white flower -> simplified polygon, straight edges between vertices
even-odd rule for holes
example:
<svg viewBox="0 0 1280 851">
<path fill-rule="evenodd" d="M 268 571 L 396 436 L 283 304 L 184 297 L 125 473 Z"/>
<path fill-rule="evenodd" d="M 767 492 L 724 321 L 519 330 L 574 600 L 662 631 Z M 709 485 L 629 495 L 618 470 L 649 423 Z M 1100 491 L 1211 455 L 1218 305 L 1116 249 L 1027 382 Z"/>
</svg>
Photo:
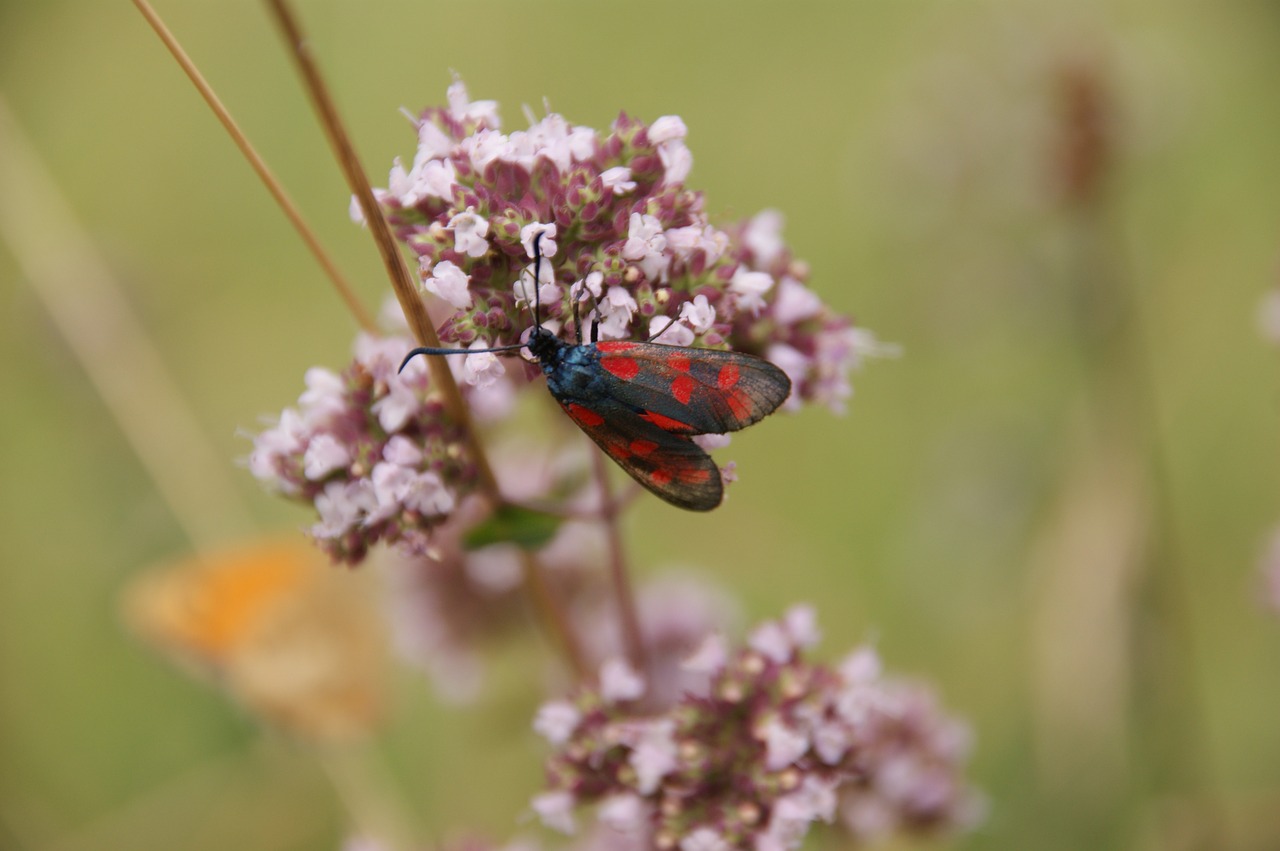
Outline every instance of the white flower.
<svg viewBox="0 0 1280 851">
<path fill-rule="evenodd" d="M 868 646 L 863 646 L 852 652 L 839 666 L 839 671 L 844 681 L 850 685 L 864 685 L 875 681 L 880 677 L 882 670 L 882 663 L 876 651 Z"/>
<path fill-rule="evenodd" d="M 648 336 L 652 341 L 663 345 L 680 346 L 690 346 L 696 339 L 695 332 L 679 321 L 674 321 L 668 316 L 654 316 L 649 320 Z"/>
<path fill-rule="evenodd" d="M 295 409 L 284 409 L 276 426 L 265 430 L 254 438 L 254 449 L 248 458 L 249 469 L 255 477 L 288 493 L 297 488 L 286 479 L 279 478 L 277 463 L 282 457 L 293 454 L 301 448 L 309 430 Z"/>
<path fill-rule="evenodd" d="M 603 291 L 603 272 L 593 271 L 584 278 L 571 285 L 571 297 L 579 301 L 584 301 L 588 292 L 593 299 L 599 299 Z"/>
<path fill-rule="evenodd" d="M 452 510 L 454 503 L 452 495 L 444 485 L 438 474 L 430 471 L 420 472 L 394 464 L 383 462 L 374 466 L 370 478 L 377 505 L 377 512 L 369 517 L 367 522 L 376 523 L 397 513 L 402 509 L 416 511 L 425 516 L 435 516 L 445 514 Z"/>
<path fill-rule="evenodd" d="M 410 174 L 415 192 L 420 197 L 434 197 L 448 201 L 452 199 L 454 186 L 456 182 L 456 170 L 449 160 L 428 160 L 416 163 Z"/>
<path fill-rule="evenodd" d="M 415 475 L 411 489 L 404 499 L 404 503 L 407 508 L 426 516 L 435 516 L 447 514 L 454 509 L 455 501 L 452 492 L 448 489 L 438 474 L 431 470 Z"/>
<path fill-rule="evenodd" d="M 595 154 L 598 141 L 598 133 L 593 129 L 585 126 L 577 125 L 570 132 L 568 143 L 573 159 L 580 162 L 591 159 Z"/>
<path fill-rule="evenodd" d="M 458 150 L 469 157 L 474 168 L 481 173 L 493 162 L 499 159 L 505 159 L 509 153 L 510 145 L 508 137 L 496 130 L 481 130 L 463 139 L 458 146 Z"/>
<path fill-rule="evenodd" d="M 531 802 L 532 808 L 546 826 L 567 834 L 573 834 L 577 828 L 573 813 L 575 802 L 573 795 L 567 791 L 555 791 L 540 794 L 534 797 Z"/>
<path fill-rule="evenodd" d="M 664 183 L 669 184 L 679 183 L 685 180 L 691 170 L 693 163 L 692 153 L 682 140 L 673 140 L 658 146 L 659 157 L 664 167 Z"/>
<path fill-rule="evenodd" d="M 618 658 L 611 658 L 603 663 L 600 672 L 600 696 L 607 702 L 613 703 L 638 699 L 644 694 L 646 685 L 644 677 L 625 660 Z"/>
<path fill-rule="evenodd" d="M 542 257 L 547 258 L 554 256 L 557 250 L 557 244 L 555 240 L 557 233 L 557 225 L 553 223 L 543 223 L 535 222 L 521 228 L 521 242 L 529 258 L 534 258 L 534 240 L 540 233 L 542 237 L 539 246 Z"/>
<path fill-rule="evenodd" d="M 765 657 L 779 664 L 787 662 L 792 656 L 794 649 L 791 638 L 785 629 L 775 621 L 767 621 L 752 631 L 748 638 L 748 645 Z"/>
<path fill-rule="evenodd" d="M 710 827 L 702 826 L 693 830 L 680 840 L 679 845 L 680 851 L 731 851 L 732 847 L 719 832 Z"/>
<path fill-rule="evenodd" d="M 463 364 L 463 378 L 469 385 L 479 388 L 489 388 L 499 381 L 506 371 L 499 358 L 492 352 L 478 351 L 465 356 Z M 476 340 L 470 345 L 470 349 L 482 349 L 486 347 L 485 340 Z"/>
<path fill-rule="evenodd" d="M 369 410 L 379 418 L 379 423 L 386 432 L 395 433 L 405 426 L 420 408 L 421 402 L 418 394 L 398 377 L 386 379 L 388 394 L 374 403 Z"/>
<path fill-rule="evenodd" d="M 795 605 L 788 609 L 784 615 L 783 624 L 794 645 L 799 648 L 811 647 L 819 643 L 821 635 L 817 626 L 816 615 L 811 605 Z"/>
<path fill-rule="evenodd" d="M 780 325 L 791 325 L 818 315 L 822 307 L 821 299 L 796 279 L 784 275 L 780 280 L 774 306 L 774 317 Z"/>
<path fill-rule="evenodd" d="M 418 133 L 418 150 L 415 156 L 415 161 L 421 161 L 425 162 L 432 159 L 441 159 L 452 153 L 456 145 L 454 141 L 432 121 L 421 121 L 414 118 Z"/>
<path fill-rule="evenodd" d="M 355 359 L 376 381 L 394 381 L 399 373 L 399 369 L 404 357 L 413 345 L 408 338 L 400 337 L 387 337 L 362 332 L 358 334 L 353 347 Z"/>
<path fill-rule="evenodd" d="M 757 266 L 770 266 L 786 247 L 780 235 L 785 220 L 779 211 L 772 209 L 765 209 L 749 220 L 743 234 L 743 243 L 754 254 Z"/>
<path fill-rule="evenodd" d="M 311 528 L 311 533 L 315 538 L 326 539 L 338 538 L 361 521 L 364 516 L 376 507 L 376 498 L 373 493 L 372 485 L 366 478 L 352 481 L 331 481 L 315 499 L 315 505 L 321 520 Z"/>
<path fill-rule="evenodd" d="M 647 135 L 651 143 L 657 146 L 672 140 L 683 139 L 687 136 L 687 127 L 679 116 L 670 115 L 658 117 L 649 127 Z"/>
<path fill-rule="evenodd" d="M 457 251 L 471 257 L 481 257 L 489 251 L 489 244 L 485 238 L 489 230 L 489 222 L 474 212 L 474 208 L 468 207 L 466 211 L 457 214 L 451 218 L 448 224 L 448 228 L 454 231 L 455 245 Z"/>
<path fill-rule="evenodd" d="M 392 463 L 382 462 L 375 465 L 369 476 L 377 505 L 376 510 L 370 513 L 365 522 L 371 524 L 381 522 L 399 513 L 403 508 L 404 501 L 413 488 L 417 471 Z"/>
<path fill-rule="evenodd" d="M 764 307 L 763 295 L 770 290 L 774 282 L 773 278 L 767 272 L 751 271 L 747 270 L 745 266 L 739 266 L 729 283 L 729 291 L 736 295 L 738 307 L 743 310 L 750 310 L 753 314 L 758 314 L 760 309 Z"/>
<path fill-rule="evenodd" d="M 629 763 L 637 775 L 636 788 L 639 793 L 646 796 L 654 792 L 663 778 L 678 766 L 677 747 L 674 737 L 675 722 L 668 718 L 644 724 L 640 731 L 640 735 L 629 758 Z"/>
<path fill-rule="evenodd" d="M 543 262 L 539 271 L 539 284 L 537 290 L 537 298 L 544 303 L 552 303 L 558 301 L 562 294 L 562 289 L 555 281 L 555 274 L 550 264 Z M 533 284 L 535 268 L 539 264 L 531 263 L 524 268 L 513 286 L 513 291 L 518 304 L 532 304 L 534 300 Z"/>
<path fill-rule="evenodd" d="M 637 261 L 642 271 L 651 282 L 665 280 L 668 264 L 665 254 L 666 242 L 661 223 L 655 216 L 633 212 L 630 216 L 628 238 L 621 253 L 625 259 Z"/>
<path fill-rule="evenodd" d="M 434 197 L 451 200 L 456 178 L 456 172 L 452 163 L 447 160 L 434 160 L 417 161 L 407 173 L 400 159 L 396 158 L 388 178 L 388 192 L 408 208 L 414 206 L 427 197 Z"/>
<path fill-rule="evenodd" d="M 849 732 L 843 724 L 828 722 L 817 725 L 812 732 L 812 738 L 813 748 L 823 762 L 829 765 L 835 765 L 843 758 L 851 743 Z"/>
<path fill-rule="evenodd" d="M 638 304 L 626 289 L 621 286 L 611 286 L 598 305 L 600 336 L 611 339 L 622 339 L 628 336 L 628 330 L 632 316 L 638 309 Z"/>
<path fill-rule="evenodd" d="M 583 717 L 581 712 L 569 701 L 550 701 L 540 707 L 533 722 L 533 729 L 545 738 L 554 746 L 560 746 L 567 742 Z"/>
<path fill-rule="evenodd" d="M 467 89 L 461 79 L 455 78 L 454 82 L 447 88 L 447 98 L 451 117 L 458 121 L 470 120 L 484 123 L 495 129 L 500 126 L 500 121 L 497 111 L 497 102 L 492 100 L 470 101 Z"/>
<path fill-rule="evenodd" d="M 336 470 L 347 467 L 352 461 L 348 448 L 331 434 L 321 433 L 313 438 L 309 444 L 304 455 L 304 476 L 313 481 L 320 480 Z"/>
<path fill-rule="evenodd" d="M 424 281 L 424 288 L 429 292 L 439 297 L 457 309 L 467 309 L 473 305 L 473 297 L 469 290 L 469 276 L 459 267 L 451 261 L 443 260 L 435 264 L 431 271 L 431 276 Z"/>
<path fill-rule="evenodd" d="M 421 463 L 423 458 L 421 451 L 413 441 L 401 435 L 394 435 L 389 439 L 382 452 L 383 460 L 396 465 L 407 467 L 415 467 Z"/>
<path fill-rule="evenodd" d="M 616 196 L 625 195 L 635 190 L 637 185 L 632 179 L 632 173 L 629 167 L 620 166 L 607 169 L 600 175 L 604 187 L 609 190 Z"/>
<path fill-rule="evenodd" d="M 310 367 L 303 378 L 308 389 L 298 398 L 303 420 L 310 425 L 317 425 L 346 409 L 345 386 L 342 378 L 332 371 L 319 367 Z"/>
<path fill-rule="evenodd" d="M 714 307 L 710 305 L 706 296 L 698 293 L 692 301 L 681 306 L 680 319 L 688 324 L 696 333 L 703 333 L 710 329 L 716 320 L 716 312 Z"/>
<path fill-rule="evenodd" d="M 634 834 L 643 830 L 646 826 L 648 811 L 644 801 L 637 795 L 624 793 L 609 796 L 600 803 L 597 812 L 598 820 L 618 832 L 626 834 Z"/>
<path fill-rule="evenodd" d="M 722 670 L 727 662 L 728 656 L 727 644 L 723 636 L 716 632 L 707 636 L 695 651 L 681 663 L 681 668 L 696 673 L 714 674 Z"/>
<path fill-rule="evenodd" d="M 788 726 L 776 717 L 771 717 L 755 734 L 757 739 L 762 740 L 766 746 L 765 765 L 769 771 L 779 771 L 791 765 L 806 753 L 810 744 L 808 736 L 803 733 Z"/>
<path fill-rule="evenodd" d="M 727 234 L 709 225 L 692 225 L 680 228 L 673 228 L 666 231 L 667 247 L 675 257 L 686 263 L 697 249 L 705 252 L 707 265 L 715 263 L 729 247 L 730 241 Z"/>
<path fill-rule="evenodd" d="M 731 442 L 731 435 L 727 434 L 705 434 L 701 435 L 696 435 L 691 438 L 698 446 L 707 451 L 711 451 L 729 446 Z"/>
</svg>

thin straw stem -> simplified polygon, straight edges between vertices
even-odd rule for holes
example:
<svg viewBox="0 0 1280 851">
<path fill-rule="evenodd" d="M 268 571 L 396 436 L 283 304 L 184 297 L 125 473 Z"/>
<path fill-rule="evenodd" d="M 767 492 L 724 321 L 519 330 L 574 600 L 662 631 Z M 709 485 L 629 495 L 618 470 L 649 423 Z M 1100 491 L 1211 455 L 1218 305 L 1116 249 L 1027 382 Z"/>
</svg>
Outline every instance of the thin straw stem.
<svg viewBox="0 0 1280 851">
<path fill-rule="evenodd" d="M 285 0 L 268 0 L 268 4 L 280 28 L 304 82 L 305 88 L 352 192 L 356 196 L 384 263 L 400 305 L 418 342 L 428 348 L 441 348 L 440 340 L 415 287 L 412 277 L 381 210 L 328 89 L 312 56 L 298 20 Z M 440 357 L 430 357 L 428 364 L 433 383 L 442 393 L 448 411 L 466 435 L 477 470 L 481 490 L 496 507 L 505 502 L 481 439 L 447 363 Z M 558 641 L 575 673 L 584 677 L 586 669 L 581 652 L 566 614 L 545 580 L 542 567 L 532 553 L 526 553 L 524 559 L 525 580 L 534 605 L 546 627 Z"/>
<path fill-rule="evenodd" d="M 378 333 L 377 324 L 356 295 L 353 287 L 326 251 L 292 199 L 241 130 L 226 108 L 172 33 L 146 0 L 132 0 L 159 37 L 231 137 L 233 141 L 292 224 L 331 282 L 361 328 L 370 333 Z"/>
<path fill-rule="evenodd" d="M 419 296 L 408 268 L 373 194 L 372 189 L 327 87 L 312 56 L 305 36 L 296 17 L 285 0 L 268 0 L 268 4 L 282 32 L 322 126 L 352 192 L 356 197 L 382 259 L 401 307 L 417 340 L 426 347 L 440 348 L 440 340 Z M 458 387 L 445 361 L 433 357 L 428 364 L 433 383 L 443 393 L 447 409 L 468 437 L 478 471 L 481 488 L 496 505 L 504 501 L 485 451 L 480 441 Z"/>
<path fill-rule="evenodd" d="M 612 491 L 603 455 L 592 448 L 591 452 L 594 476 L 600 495 L 600 513 L 608 544 L 610 576 L 620 621 L 623 643 L 629 660 L 636 669 L 643 672 L 648 672 L 648 663 L 621 534 L 620 521 L 620 506 Z"/>
</svg>

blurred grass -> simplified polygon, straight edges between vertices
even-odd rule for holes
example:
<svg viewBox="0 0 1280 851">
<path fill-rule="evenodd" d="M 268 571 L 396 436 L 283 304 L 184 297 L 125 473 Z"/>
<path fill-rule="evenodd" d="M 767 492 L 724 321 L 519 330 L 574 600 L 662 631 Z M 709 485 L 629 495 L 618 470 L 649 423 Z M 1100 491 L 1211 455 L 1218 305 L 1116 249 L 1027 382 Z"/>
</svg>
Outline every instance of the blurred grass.
<svg viewBox="0 0 1280 851">
<path fill-rule="evenodd" d="M 992 799 L 991 820 L 960 848 L 1138 847 L 1156 831 L 1152 806 L 1133 793 L 1098 811 L 1037 784 L 1029 650 L 1030 546 L 1064 476 L 1071 419 L 1084 385 L 1061 259 L 1061 230 L 1025 149 L 1024 108 L 1048 89 L 1024 72 L 1062 48 L 1102 46 L 1119 93 L 1121 147 L 1111 219 L 1137 293 L 1158 418 L 1148 447 L 1167 471 L 1168 543 L 1186 577 L 1201 699 L 1205 702 L 1214 782 L 1231 815 L 1235 848 L 1280 846 L 1280 692 L 1275 677 L 1280 625 L 1254 602 L 1255 561 L 1277 513 L 1275 352 L 1256 338 L 1253 313 L 1280 260 L 1280 100 L 1280 13 L 1270 4 L 791 4 L 514 4 L 300 2 L 316 48 L 375 182 L 415 142 L 397 107 L 438 103 L 455 68 L 477 98 L 499 99 L 508 127 L 544 98 L 572 121 L 603 128 L 620 108 L 647 119 L 674 112 L 689 124 L 694 175 L 717 219 L 781 208 L 794 251 L 812 264 L 814 289 L 907 354 L 868 366 L 844 419 L 812 410 L 734 442 L 743 480 L 721 512 L 692 518 L 645 500 L 627 530 L 642 571 L 673 563 L 699 565 L 739 590 L 754 617 L 772 615 L 794 599 L 817 602 L 830 653 L 873 636 L 891 667 L 937 680 L 947 705 L 973 720 L 978 740 L 972 775 Z M 0 493 L 0 843 L 26 848 L 139 847 L 335 848 L 343 816 L 306 755 L 263 736 L 213 691 L 185 680 L 124 634 L 115 611 L 119 588 L 140 569 L 189 546 L 8 255 L 0 248 L 5 474 Z M 220 453 L 231 464 L 249 445 L 236 434 L 296 398 L 306 366 L 346 362 L 353 326 L 278 212 L 128 2 L 0 2 L 0 86 L 119 275 Z M 172 0 L 159 8 L 373 305 L 385 289 L 368 237 L 346 220 L 347 195 L 264 12 L 257 3 Z M 467 713 L 436 706 L 423 683 L 406 682 L 399 721 L 379 747 L 405 781 L 413 811 L 438 835 L 474 824 L 505 837 L 537 781 L 539 748 L 526 727 L 538 696 L 523 659 L 505 667 L 493 701 Z M 265 529 L 298 527 L 308 519 L 239 476 L 240 491 Z M 230 833 L 214 829 L 232 807 L 242 813 Z"/>
</svg>

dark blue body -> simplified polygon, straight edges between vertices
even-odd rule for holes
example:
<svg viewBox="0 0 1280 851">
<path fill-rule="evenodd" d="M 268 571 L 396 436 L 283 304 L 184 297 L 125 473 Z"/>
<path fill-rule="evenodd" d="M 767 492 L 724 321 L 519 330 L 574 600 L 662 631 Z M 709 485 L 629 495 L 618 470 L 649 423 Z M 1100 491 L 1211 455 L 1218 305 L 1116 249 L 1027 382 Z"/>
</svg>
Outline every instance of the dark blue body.
<svg viewBox="0 0 1280 851">
<path fill-rule="evenodd" d="M 607 384 L 609 380 L 599 365 L 599 350 L 593 345 L 571 345 L 561 341 L 543 329 L 536 329 L 528 343 L 528 348 L 537 359 L 546 377 L 549 390 L 556 399 L 577 402 L 604 402 L 610 399 Z"/>
</svg>

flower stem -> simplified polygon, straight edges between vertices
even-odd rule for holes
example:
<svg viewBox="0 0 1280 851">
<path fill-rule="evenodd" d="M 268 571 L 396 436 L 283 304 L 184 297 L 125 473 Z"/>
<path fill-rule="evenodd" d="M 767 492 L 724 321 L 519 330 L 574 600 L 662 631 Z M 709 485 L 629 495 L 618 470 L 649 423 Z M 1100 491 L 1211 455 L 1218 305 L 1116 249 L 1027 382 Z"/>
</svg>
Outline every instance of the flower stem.
<svg viewBox="0 0 1280 851">
<path fill-rule="evenodd" d="M 225 106 L 155 10 L 146 0 L 133 0 L 136 6 L 196 88 L 298 233 L 326 274 L 360 327 L 367 332 L 376 334 L 378 329 L 372 317 L 356 295 L 353 287 L 324 248 L 290 196 L 242 131 Z"/>
<path fill-rule="evenodd" d="M 608 471 L 602 454 L 593 448 L 591 452 L 594 474 L 600 494 L 600 515 L 608 541 L 610 575 L 616 598 L 624 645 L 628 659 L 638 671 L 648 672 L 648 663 L 625 555 L 620 526 L 620 504 L 613 494 L 608 477 Z"/>
<path fill-rule="evenodd" d="M 327 87 L 312 56 L 298 20 L 286 0 L 267 0 L 305 84 L 306 89 L 351 190 L 357 199 L 383 261 L 398 301 L 418 342 L 427 347 L 440 347 L 440 340 L 413 282 L 412 277 L 374 195 L 368 179 Z M 457 384 L 445 360 L 433 357 L 427 360 L 433 384 L 443 395 L 447 410 L 466 436 L 477 471 L 480 489 L 495 507 L 506 503 L 481 439 Z M 577 675 L 584 676 L 586 667 L 568 619 L 545 580 L 542 569 L 532 552 L 523 557 L 525 579 L 536 608 Z"/>
<path fill-rule="evenodd" d="M 521 549 L 521 565 L 524 579 L 531 601 L 541 620 L 564 656 L 577 679 L 584 682 L 591 679 L 591 672 L 576 634 L 560 600 L 545 581 L 544 569 L 534 553 Z"/>
<path fill-rule="evenodd" d="M 373 193 L 369 181 L 327 87 L 311 54 L 308 43 L 297 19 L 286 0 L 267 0 L 304 82 L 305 88 L 351 190 L 357 199 L 388 274 L 395 294 L 416 339 L 423 346 L 440 347 L 440 340 L 415 287 L 408 268 Z M 445 361 L 439 358 L 429 358 L 428 365 L 433 383 L 444 395 L 446 407 L 467 436 L 477 468 L 481 489 L 496 506 L 504 502 L 491 466 L 457 385 Z"/>
</svg>

